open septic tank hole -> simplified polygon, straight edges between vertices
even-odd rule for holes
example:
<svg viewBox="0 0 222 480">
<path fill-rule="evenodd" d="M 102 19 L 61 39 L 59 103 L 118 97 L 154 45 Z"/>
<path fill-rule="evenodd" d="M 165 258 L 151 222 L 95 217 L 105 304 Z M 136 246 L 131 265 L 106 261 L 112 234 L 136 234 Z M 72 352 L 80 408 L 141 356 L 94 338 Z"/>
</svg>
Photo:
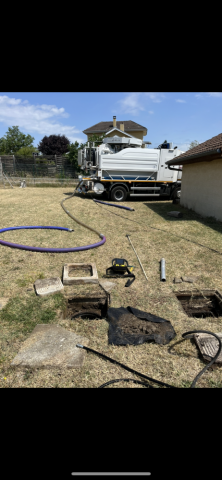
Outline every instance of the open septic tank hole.
<svg viewBox="0 0 222 480">
<path fill-rule="evenodd" d="M 68 292 L 64 295 L 66 300 L 66 307 L 63 313 L 63 318 L 67 318 L 71 320 L 74 320 L 79 317 L 83 320 L 89 320 L 100 319 L 105 318 L 109 307 L 110 299 L 110 294 L 106 293 L 99 285 L 95 284 L 90 287 L 90 288 L 84 285 L 78 285 L 74 288 L 71 286 L 67 288 Z"/>
<path fill-rule="evenodd" d="M 215 318 L 222 317 L 222 296 L 219 291 L 209 290 L 202 290 L 202 293 L 196 290 L 196 291 L 186 291 L 174 292 L 181 305 L 184 311 L 189 317 L 204 318 L 210 317 Z"/>
</svg>

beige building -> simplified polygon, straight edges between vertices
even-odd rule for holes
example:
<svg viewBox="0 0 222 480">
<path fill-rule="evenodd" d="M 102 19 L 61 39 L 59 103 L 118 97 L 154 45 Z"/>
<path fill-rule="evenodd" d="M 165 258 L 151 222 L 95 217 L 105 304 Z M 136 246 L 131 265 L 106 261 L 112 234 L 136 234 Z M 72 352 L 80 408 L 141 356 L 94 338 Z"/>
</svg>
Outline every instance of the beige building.
<svg viewBox="0 0 222 480">
<path fill-rule="evenodd" d="M 127 136 L 135 137 L 142 140 L 147 134 L 147 128 L 135 122 L 130 120 L 126 121 L 117 121 L 115 116 L 113 116 L 113 121 L 100 122 L 89 128 L 88 128 L 82 132 L 87 135 L 87 141 L 91 135 L 94 134 L 98 135 L 103 134 L 107 134 L 107 136 L 113 136 L 115 135 L 128 137 Z M 149 142 L 144 142 L 143 147 L 145 147 L 145 144 L 152 144 Z"/>
<path fill-rule="evenodd" d="M 178 165 L 183 166 L 182 173 L 180 205 L 193 210 L 204 217 L 213 217 L 222 222 L 222 134 L 220 134 L 199 145 L 170 161 L 166 162 L 171 169 Z"/>
</svg>

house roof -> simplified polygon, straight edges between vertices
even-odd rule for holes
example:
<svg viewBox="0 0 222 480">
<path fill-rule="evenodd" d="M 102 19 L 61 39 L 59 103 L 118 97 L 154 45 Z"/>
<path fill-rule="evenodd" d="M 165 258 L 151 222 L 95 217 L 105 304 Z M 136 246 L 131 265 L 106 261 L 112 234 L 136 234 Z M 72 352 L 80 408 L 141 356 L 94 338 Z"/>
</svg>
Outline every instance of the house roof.
<svg viewBox="0 0 222 480">
<path fill-rule="evenodd" d="M 104 135 L 106 135 L 112 132 L 116 131 L 122 133 L 123 133 L 128 137 L 134 138 L 133 137 L 133 136 L 128 133 L 124 131 L 124 132 L 116 127 L 112 127 L 114 128 L 110 130 Z"/>
<path fill-rule="evenodd" d="M 180 155 L 176 156 L 175 159 L 170 160 L 165 164 L 172 165 L 181 165 L 185 164 L 201 162 L 206 161 L 211 161 L 218 158 L 218 159 L 222 157 L 222 133 L 202 143 Z"/>
<path fill-rule="evenodd" d="M 91 127 L 84 130 L 83 133 L 87 134 L 94 133 L 100 133 L 107 132 L 112 129 L 116 127 L 113 126 L 113 121 L 108 121 L 104 122 L 104 121 L 96 124 Z M 127 121 L 116 121 L 116 126 L 119 130 L 120 128 L 120 124 L 124 123 L 124 130 L 125 132 L 130 131 L 140 131 L 142 130 L 147 132 L 147 128 L 133 121 L 129 120 Z"/>
</svg>

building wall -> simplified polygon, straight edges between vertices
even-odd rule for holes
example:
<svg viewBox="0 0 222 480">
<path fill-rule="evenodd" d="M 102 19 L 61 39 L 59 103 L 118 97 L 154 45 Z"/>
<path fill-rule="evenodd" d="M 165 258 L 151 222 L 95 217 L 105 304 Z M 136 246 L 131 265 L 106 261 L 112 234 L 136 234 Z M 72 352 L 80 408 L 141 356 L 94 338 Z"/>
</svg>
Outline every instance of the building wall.
<svg viewBox="0 0 222 480">
<path fill-rule="evenodd" d="M 196 212 L 204 217 L 213 217 L 222 222 L 222 158 L 211 162 L 203 162 L 186 165 L 183 166 L 182 174 L 181 193 L 181 198 L 180 202 L 182 206 L 193 209 Z"/>
<path fill-rule="evenodd" d="M 128 131 L 126 132 L 133 136 L 139 139 L 143 140 L 143 131 Z"/>
</svg>

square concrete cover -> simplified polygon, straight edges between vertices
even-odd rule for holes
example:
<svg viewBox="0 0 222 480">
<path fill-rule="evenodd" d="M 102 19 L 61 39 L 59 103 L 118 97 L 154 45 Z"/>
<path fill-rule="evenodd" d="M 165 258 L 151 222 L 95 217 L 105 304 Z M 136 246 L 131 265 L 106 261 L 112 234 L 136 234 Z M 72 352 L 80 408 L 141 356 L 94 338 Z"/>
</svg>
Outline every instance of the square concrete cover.
<svg viewBox="0 0 222 480">
<path fill-rule="evenodd" d="M 34 284 L 37 295 L 43 296 L 49 294 L 55 293 L 63 290 L 64 288 L 60 278 L 58 277 L 54 277 L 56 278 L 40 279 L 36 280 Z"/>
<path fill-rule="evenodd" d="M 63 284 L 66 285 L 79 284 L 94 283 L 99 283 L 97 270 L 96 268 L 96 264 L 94 263 L 89 263 L 85 264 L 79 263 L 67 264 L 64 265 L 63 274 Z M 90 267 L 92 272 L 92 275 L 87 277 L 69 277 L 69 272 L 71 269 L 75 270 L 75 268 L 82 268 L 80 267 L 85 268 Z"/>
<path fill-rule="evenodd" d="M 14 359 L 11 364 L 12 367 L 44 368 L 78 368 L 83 366 L 86 350 L 76 347 L 77 342 L 87 347 L 88 343 L 88 339 L 67 330 L 58 325 L 37 324 L 30 336 L 24 342 L 19 352 Z"/>
<path fill-rule="evenodd" d="M 213 336 L 208 334 L 202 333 L 194 334 L 194 338 L 199 349 L 204 359 L 211 361 L 218 351 L 219 343 L 217 339 Z M 222 350 L 220 354 L 218 357 L 215 362 L 216 363 L 222 363 Z M 220 339 L 222 343 L 222 333 L 216 333 L 216 334 Z"/>
</svg>

